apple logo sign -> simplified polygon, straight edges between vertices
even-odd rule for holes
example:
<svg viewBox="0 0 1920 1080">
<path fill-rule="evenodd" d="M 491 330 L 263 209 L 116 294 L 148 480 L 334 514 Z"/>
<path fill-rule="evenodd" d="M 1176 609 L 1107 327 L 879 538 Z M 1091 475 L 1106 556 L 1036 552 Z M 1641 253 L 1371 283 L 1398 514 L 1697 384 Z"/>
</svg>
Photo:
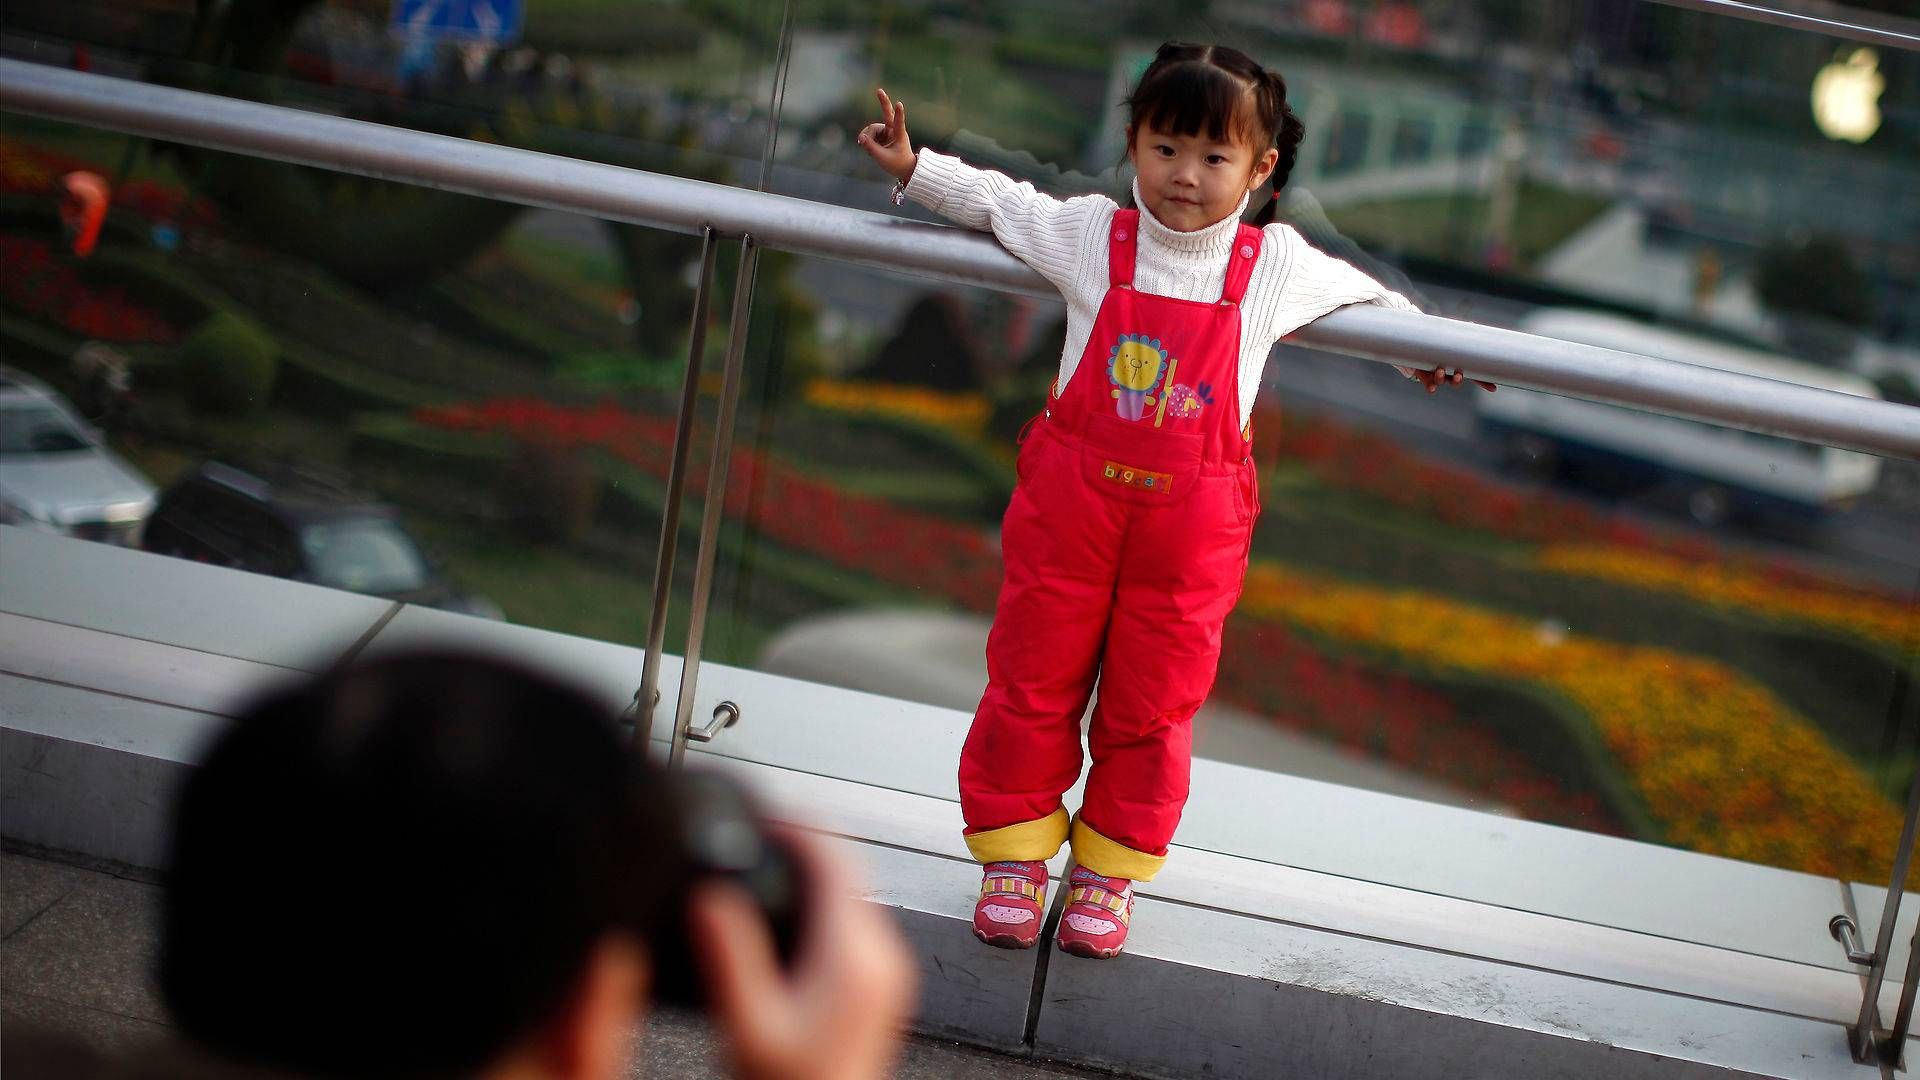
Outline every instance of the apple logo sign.
<svg viewBox="0 0 1920 1080">
<path fill-rule="evenodd" d="M 1863 143 L 1874 135 L 1880 126 L 1881 116 L 1878 100 L 1885 87 L 1885 77 L 1877 70 L 1877 56 L 1872 49 L 1861 47 L 1835 59 L 1820 70 L 1812 85 L 1812 107 L 1816 124 L 1829 139 Z"/>
</svg>

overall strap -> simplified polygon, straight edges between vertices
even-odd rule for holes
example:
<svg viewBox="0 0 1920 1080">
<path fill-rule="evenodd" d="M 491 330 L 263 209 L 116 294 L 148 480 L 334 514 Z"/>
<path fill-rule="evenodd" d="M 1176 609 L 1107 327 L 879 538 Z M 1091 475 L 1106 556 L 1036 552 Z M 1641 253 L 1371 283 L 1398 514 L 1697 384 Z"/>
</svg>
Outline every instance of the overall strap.
<svg viewBox="0 0 1920 1080">
<path fill-rule="evenodd" d="M 1238 228 L 1230 256 L 1221 300 L 1223 304 L 1238 305 L 1243 299 L 1262 246 L 1263 230 L 1242 223 Z"/>
<path fill-rule="evenodd" d="M 1133 279 L 1137 241 L 1137 232 L 1139 213 L 1138 209 L 1121 209 L 1115 213 L 1109 232 L 1109 261 L 1110 285 L 1117 287 L 1130 287 Z"/>
</svg>

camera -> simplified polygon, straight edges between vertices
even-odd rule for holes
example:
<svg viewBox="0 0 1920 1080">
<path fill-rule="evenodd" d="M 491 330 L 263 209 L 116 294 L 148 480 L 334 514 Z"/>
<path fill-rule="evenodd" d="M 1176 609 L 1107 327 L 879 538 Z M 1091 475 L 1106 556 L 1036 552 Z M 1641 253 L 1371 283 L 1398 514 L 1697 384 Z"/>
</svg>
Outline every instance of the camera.
<svg viewBox="0 0 1920 1080">
<path fill-rule="evenodd" d="M 790 964 L 798 946 L 806 892 L 802 868 L 790 850 L 771 834 L 743 788 L 730 778 L 709 770 L 692 769 L 662 775 L 674 843 L 674 856 L 667 870 L 678 879 L 671 883 L 664 923 L 654 929 L 649 945 L 655 959 L 653 993 L 658 1005 L 686 1009 L 702 1008 L 705 998 L 688 934 L 688 915 L 694 887 L 718 879 L 740 887 L 754 902 L 767 921 L 781 964 Z"/>
</svg>

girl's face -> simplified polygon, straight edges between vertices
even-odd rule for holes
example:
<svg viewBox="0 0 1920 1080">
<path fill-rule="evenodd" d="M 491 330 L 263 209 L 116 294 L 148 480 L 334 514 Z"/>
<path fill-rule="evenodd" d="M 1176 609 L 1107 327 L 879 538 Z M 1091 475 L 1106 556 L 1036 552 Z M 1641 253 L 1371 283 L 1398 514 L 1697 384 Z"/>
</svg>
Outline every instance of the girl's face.
<svg viewBox="0 0 1920 1080">
<path fill-rule="evenodd" d="M 1193 231 L 1215 224 L 1234 212 L 1244 194 L 1266 183 L 1277 163 L 1278 151 L 1270 146 L 1260 152 L 1241 139 L 1218 141 L 1203 132 L 1192 135 L 1173 135 L 1143 123 L 1131 133 L 1128 153 L 1138 175 L 1140 192 L 1146 208 L 1161 224 L 1178 231 Z"/>
</svg>

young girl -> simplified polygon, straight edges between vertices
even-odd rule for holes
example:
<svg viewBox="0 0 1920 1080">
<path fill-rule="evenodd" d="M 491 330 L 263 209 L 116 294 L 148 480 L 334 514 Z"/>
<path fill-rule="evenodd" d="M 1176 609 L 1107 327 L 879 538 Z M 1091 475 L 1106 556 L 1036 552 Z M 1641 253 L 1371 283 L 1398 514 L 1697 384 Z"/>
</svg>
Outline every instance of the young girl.
<svg viewBox="0 0 1920 1080">
<path fill-rule="evenodd" d="M 973 229 L 991 229 L 1004 247 L 1060 288 L 1068 308 L 1066 344 L 1048 403 L 1023 439 L 1002 535 L 1005 576 L 987 647 L 989 681 L 963 749 L 959 778 L 966 842 L 985 871 L 973 929 L 990 946 L 1031 948 L 1042 930 L 1048 860 L 1070 837 L 1075 867 L 1056 941 L 1069 954 L 1108 958 L 1121 952 L 1132 914 L 1134 885 L 1160 870 L 1189 791 L 1192 718 L 1214 683 L 1225 619 L 1239 597 L 1259 508 L 1248 421 L 1267 355 L 1276 340 L 1340 306 L 1367 301 L 1414 310 L 1404 298 L 1277 224 L 1241 224 L 1252 192 L 1284 185 L 1303 133 L 1280 76 L 1230 47 L 1163 44 L 1129 100 L 1128 155 L 1136 173 L 1130 209 L 1099 195 L 1057 201 L 1007 177 L 910 144 L 903 104 L 877 93 L 887 120 L 864 127 L 857 140 L 899 183 L 895 191 Z M 1080 813 L 1070 821 L 1061 799 L 1081 773 L 1080 722 L 1098 677 L 1099 691 L 1088 735 L 1092 764 Z M 1402 370 L 1432 390 L 1460 380 L 1460 372 Z"/>
</svg>

